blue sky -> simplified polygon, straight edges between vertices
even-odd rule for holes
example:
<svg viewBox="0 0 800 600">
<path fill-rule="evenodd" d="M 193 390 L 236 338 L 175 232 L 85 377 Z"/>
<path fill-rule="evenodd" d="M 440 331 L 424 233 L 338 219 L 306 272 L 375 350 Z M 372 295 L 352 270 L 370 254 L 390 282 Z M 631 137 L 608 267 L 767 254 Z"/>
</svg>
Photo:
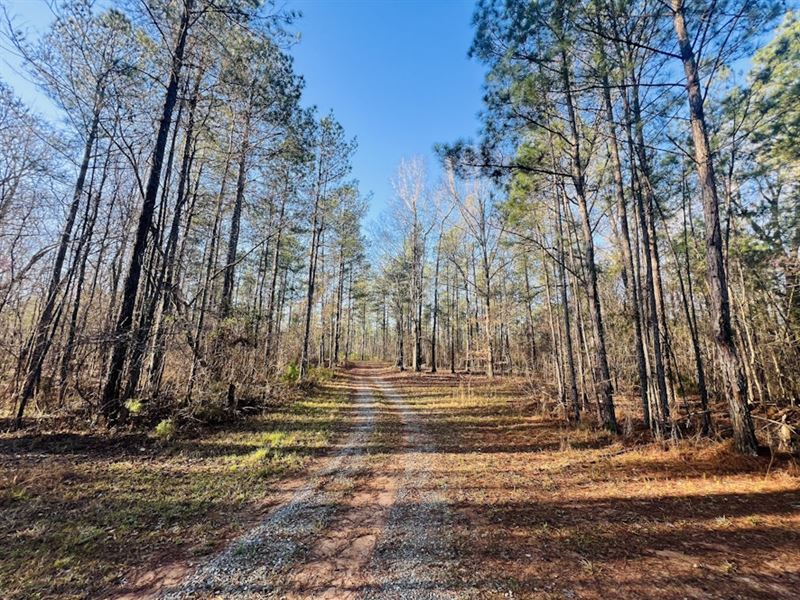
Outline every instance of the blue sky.
<svg viewBox="0 0 800 600">
<path fill-rule="evenodd" d="M 401 158 L 416 155 L 427 156 L 432 178 L 437 168 L 432 144 L 476 135 L 479 126 L 477 114 L 481 106 L 483 71 L 482 66 L 466 57 L 472 38 L 471 16 L 475 3 L 471 0 L 419 0 L 375 1 L 298 0 L 288 6 L 297 6 L 305 15 L 298 25 L 302 38 L 294 52 L 298 71 L 307 77 L 306 101 L 317 105 L 323 113 L 331 108 L 349 133 L 358 137 L 359 149 L 354 161 L 354 175 L 362 182 L 362 189 L 375 192 L 372 214 L 376 213 L 392 193 L 390 180 Z"/>
<path fill-rule="evenodd" d="M 283 6 L 300 10 L 303 16 L 295 26 L 302 39 L 291 51 L 296 60 L 296 70 L 306 77 L 305 103 L 317 105 L 323 114 L 332 109 L 350 136 L 358 137 L 359 148 L 354 160 L 353 176 L 359 180 L 363 191 L 375 193 L 370 215 L 377 215 L 392 193 L 390 180 L 401 158 L 416 155 L 426 156 L 432 179 L 439 168 L 432 150 L 433 144 L 476 135 L 479 125 L 477 115 L 481 105 L 482 66 L 466 57 L 472 37 L 471 18 L 474 0 L 289 0 Z M 3 0 L 11 14 L 20 16 L 20 22 L 39 30 L 47 25 L 49 12 L 43 0 Z M 5 61 L 16 62 L 0 51 L 5 60 L 0 65 L 0 73 L 36 111 L 48 113 L 47 101 L 37 97 L 32 87 L 15 75 Z"/>
</svg>

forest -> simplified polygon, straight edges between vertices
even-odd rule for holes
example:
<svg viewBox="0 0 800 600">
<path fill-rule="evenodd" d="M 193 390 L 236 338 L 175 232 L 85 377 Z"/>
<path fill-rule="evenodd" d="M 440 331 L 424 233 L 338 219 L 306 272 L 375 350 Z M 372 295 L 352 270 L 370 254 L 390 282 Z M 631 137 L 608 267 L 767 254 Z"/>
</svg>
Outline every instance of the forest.
<svg viewBox="0 0 800 600">
<path fill-rule="evenodd" d="M 635 569 L 688 569 L 682 583 L 625 583 L 619 598 L 791 598 L 800 584 L 800 539 L 800 19 L 790 3 L 764 0 L 477 0 L 468 55 L 485 71 L 479 136 L 432 140 L 436 161 L 408 155 L 391 176 L 392 198 L 379 198 L 361 185 L 353 168 L 359 141 L 335 116 L 308 104 L 292 52 L 304 20 L 293 4 L 255 0 L 70 0 L 42 5 L 53 17 L 40 35 L 21 27 L 12 7 L 3 6 L 0 43 L 58 114 L 45 118 L 0 77 L 0 510 L 4 512 L 0 558 L 0 596 L 11 598 L 251 598 L 593 598 L 623 578 L 613 554 L 624 531 L 587 543 L 592 527 L 614 527 L 619 515 L 602 517 L 601 493 L 685 495 L 685 502 L 661 508 L 676 531 L 702 518 L 717 525 L 703 531 L 716 548 L 678 550 L 651 531 Z M 489 568 L 496 553 L 523 551 L 509 541 L 517 528 L 556 526 L 566 510 L 574 530 L 532 551 L 552 571 L 530 574 L 513 558 Z M 511 512 L 518 484 L 488 480 L 514 471 L 525 484 L 596 492 L 594 509 L 578 497 Z M 319 532 L 292 529 L 318 520 L 283 487 L 293 478 L 309 482 L 311 499 L 330 507 Z M 692 495 L 738 494 L 758 515 L 699 504 L 692 514 Z M 346 532 L 345 566 L 325 554 L 323 531 Z M 578 555 L 572 589 L 550 588 L 566 555 Z M 446 528 L 447 553 L 418 540 L 423 528 Z M 338 484 L 373 490 L 364 507 L 341 491 Z M 379 531 L 365 551 L 348 523 Z M 300 549 L 288 560 L 272 539 L 283 534 Z M 342 483 L 351 459 L 370 473 Z M 279 557 L 265 576 L 254 565 L 266 555 Z M 142 550 L 142 562 L 125 558 L 125 544 Z M 404 540 L 379 551 L 387 530 Z M 197 571 L 191 557 L 219 555 Z M 238 538 L 250 551 L 221 550 Z M 477 544 L 472 567 L 461 548 Z M 432 464 L 421 477 L 420 455 Z M 65 519 L 57 538 L 50 524 Z"/>
</svg>

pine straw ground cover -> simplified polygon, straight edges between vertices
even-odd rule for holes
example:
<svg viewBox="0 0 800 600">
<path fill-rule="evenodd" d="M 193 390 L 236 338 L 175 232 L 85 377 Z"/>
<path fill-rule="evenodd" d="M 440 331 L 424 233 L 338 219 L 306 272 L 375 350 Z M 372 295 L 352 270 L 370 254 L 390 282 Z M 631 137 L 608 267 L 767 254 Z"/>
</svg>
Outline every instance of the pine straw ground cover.
<svg viewBox="0 0 800 600">
<path fill-rule="evenodd" d="M 340 376 L 312 394 L 298 397 L 262 415 L 230 427 L 196 431 L 193 435 L 164 443 L 146 434 L 90 434 L 78 431 L 30 431 L 0 434 L 0 597 L 4 600 L 43 598 L 91 598 L 113 596 L 113 590 L 130 585 L 143 570 L 158 565 L 176 565 L 174 574 L 181 575 L 187 562 L 209 554 L 263 515 L 275 501 L 275 482 L 301 470 L 310 458 L 329 448 L 347 402 L 347 384 Z M 160 576 L 169 577 L 170 569 L 162 569 Z"/>
<path fill-rule="evenodd" d="M 683 598 L 800 598 L 800 470 L 794 457 L 746 459 L 733 453 L 727 444 L 716 442 L 682 442 L 667 449 L 631 440 L 620 440 L 588 427 L 567 431 L 555 418 L 537 415 L 539 406 L 525 403 L 514 382 L 491 384 L 486 379 L 427 374 L 394 376 L 393 384 L 404 392 L 436 436 L 438 447 L 429 464 L 448 492 L 455 523 L 454 551 L 461 561 L 453 583 L 454 589 L 479 589 L 484 598 L 564 599 Z"/>
</svg>

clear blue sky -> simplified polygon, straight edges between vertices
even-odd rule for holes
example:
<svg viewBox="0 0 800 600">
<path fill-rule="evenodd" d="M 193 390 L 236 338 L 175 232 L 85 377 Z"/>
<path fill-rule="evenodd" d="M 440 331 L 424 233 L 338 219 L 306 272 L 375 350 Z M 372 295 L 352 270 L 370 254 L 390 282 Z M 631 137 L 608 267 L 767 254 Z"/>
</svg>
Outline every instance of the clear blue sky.
<svg viewBox="0 0 800 600">
<path fill-rule="evenodd" d="M 475 4 L 474 0 L 413 0 L 379 1 L 297 0 L 288 6 L 297 6 L 304 15 L 297 27 L 303 37 L 294 51 L 298 71 L 307 77 L 306 101 L 317 105 L 323 113 L 332 108 L 349 133 L 358 137 L 359 149 L 354 161 L 354 175 L 362 182 L 362 189 L 375 192 L 372 214 L 377 212 L 392 192 L 390 180 L 400 159 L 413 155 L 427 156 L 432 178 L 437 168 L 432 149 L 434 143 L 475 136 L 478 126 L 477 114 L 481 107 L 483 68 L 466 56 L 472 39 L 471 17 Z"/>
<path fill-rule="evenodd" d="M 295 26 L 302 39 L 291 50 L 296 59 L 296 70 L 306 77 L 305 103 L 317 105 L 323 114 L 332 109 L 349 134 L 358 138 L 359 148 L 354 160 L 353 176 L 360 180 L 362 190 L 375 192 L 370 215 L 375 216 L 392 193 L 390 180 L 401 158 L 416 155 L 427 157 L 432 179 L 438 168 L 432 149 L 434 143 L 475 136 L 478 128 L 477 114 L 481 105 L 482 66 L 466 57 L 472 37 L 471 18 L 474 0 L 288 0 L 284 6 L 300 10 L 303 16 Z M 11 14 L 20 16 L 20 22 L 36 29 L 45 28 L 50 13 L 42 0 L 3 0 Z M 48 112 L 47 101 L 37 97 L 32 88 L 13 73 L 4 59 L 0 64 L 0 74 L 39 112 Z"/>
</svg>

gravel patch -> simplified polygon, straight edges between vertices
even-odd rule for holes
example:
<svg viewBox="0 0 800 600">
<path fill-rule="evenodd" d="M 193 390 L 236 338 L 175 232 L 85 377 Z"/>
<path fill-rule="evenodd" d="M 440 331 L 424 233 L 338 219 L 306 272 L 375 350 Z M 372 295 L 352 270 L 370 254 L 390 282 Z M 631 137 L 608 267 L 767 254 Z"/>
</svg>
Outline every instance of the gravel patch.
<svg viewBox="0 0 800 600">
<path fill-rule="evenodd" d="M 232 598 L 243 600 L 278 597 L 279 585 L 293 566 L 303 559 L 315 536 L 329 524 L 358 474 L 365 469 L 365 449 L 375 426 L 374 399 L 368 391 L 357 391 L 354 397 L 358 408 L 353 428 L 337 453 L 323 460 L 323 465 L 311 475 L 307 484 L 295 493 L 289 501 L 269 514 L 262 523 L 231 544 L 226 550 L 201 566 L 177 588 L 171 589 L 162 595 L 163 600 L 176 600 L 206 598 Z"/>
<path fill-rule="evenodd" d="M 365 390 L 356 391 L 357 414 L 353 428 L 342 444 L 342 448 L 311 475 L 308 482 L 285 504 L 271 512 L 262 523 L 234 542 L 223 552 L 201 566 L 177 588 L 169 590 L 162 596 L 163 600 L 175 600 L 211 598 L 244 600 L 317 597 L 309 590 L 293 589 L 298 575 L 312 558 L 313 546 L 330 534 L 346 536 L 362 524 L 342 525 L 348 521 L 345 507 L 357 484 L 376 476 L 396 478 L 395 495 L 374 550 L 363 568 L 361 583 L 347 591 L 347 597 L 368 600 L 460 600 L 480 597 L 474 589 L 466 589 L 455 575 L 458 560 L 452 544 L 452 515 L 449 509 L 445 483 L 434 476 L 437 460 L 436 445 L 421 416 L 387 382 L 370 378 Z M 393 405 L 402 423 L 402 441 L 388 459 L 368 455 L 369 439 L 376 431 L 376 400 L 369 390 L 370 385 L 379 387 L 385 401 Z"/>
<path fill-rule="evenodd" d="M 472 590 L 453 589 L 453 572 L 456 566 L 456 556 L 451 543 L 451 514 L 448 507 L 444 484 L 433 477 L 432 468 L 436 460 L 436 448 L 432 436 L 426 431 L 420 415 L 415 413 L 399 394 L 384 382 L 379 382 L 385 398 L 397 407 L 404 426 L 406 450 L 400 456 L 402 463 L 399 488 L 383 537 L 379 542 L 369 567 L 375 586 L 363 592 L 363 598 L 371 600 L 435 600 L 473 598 Z"/>
</svg>

